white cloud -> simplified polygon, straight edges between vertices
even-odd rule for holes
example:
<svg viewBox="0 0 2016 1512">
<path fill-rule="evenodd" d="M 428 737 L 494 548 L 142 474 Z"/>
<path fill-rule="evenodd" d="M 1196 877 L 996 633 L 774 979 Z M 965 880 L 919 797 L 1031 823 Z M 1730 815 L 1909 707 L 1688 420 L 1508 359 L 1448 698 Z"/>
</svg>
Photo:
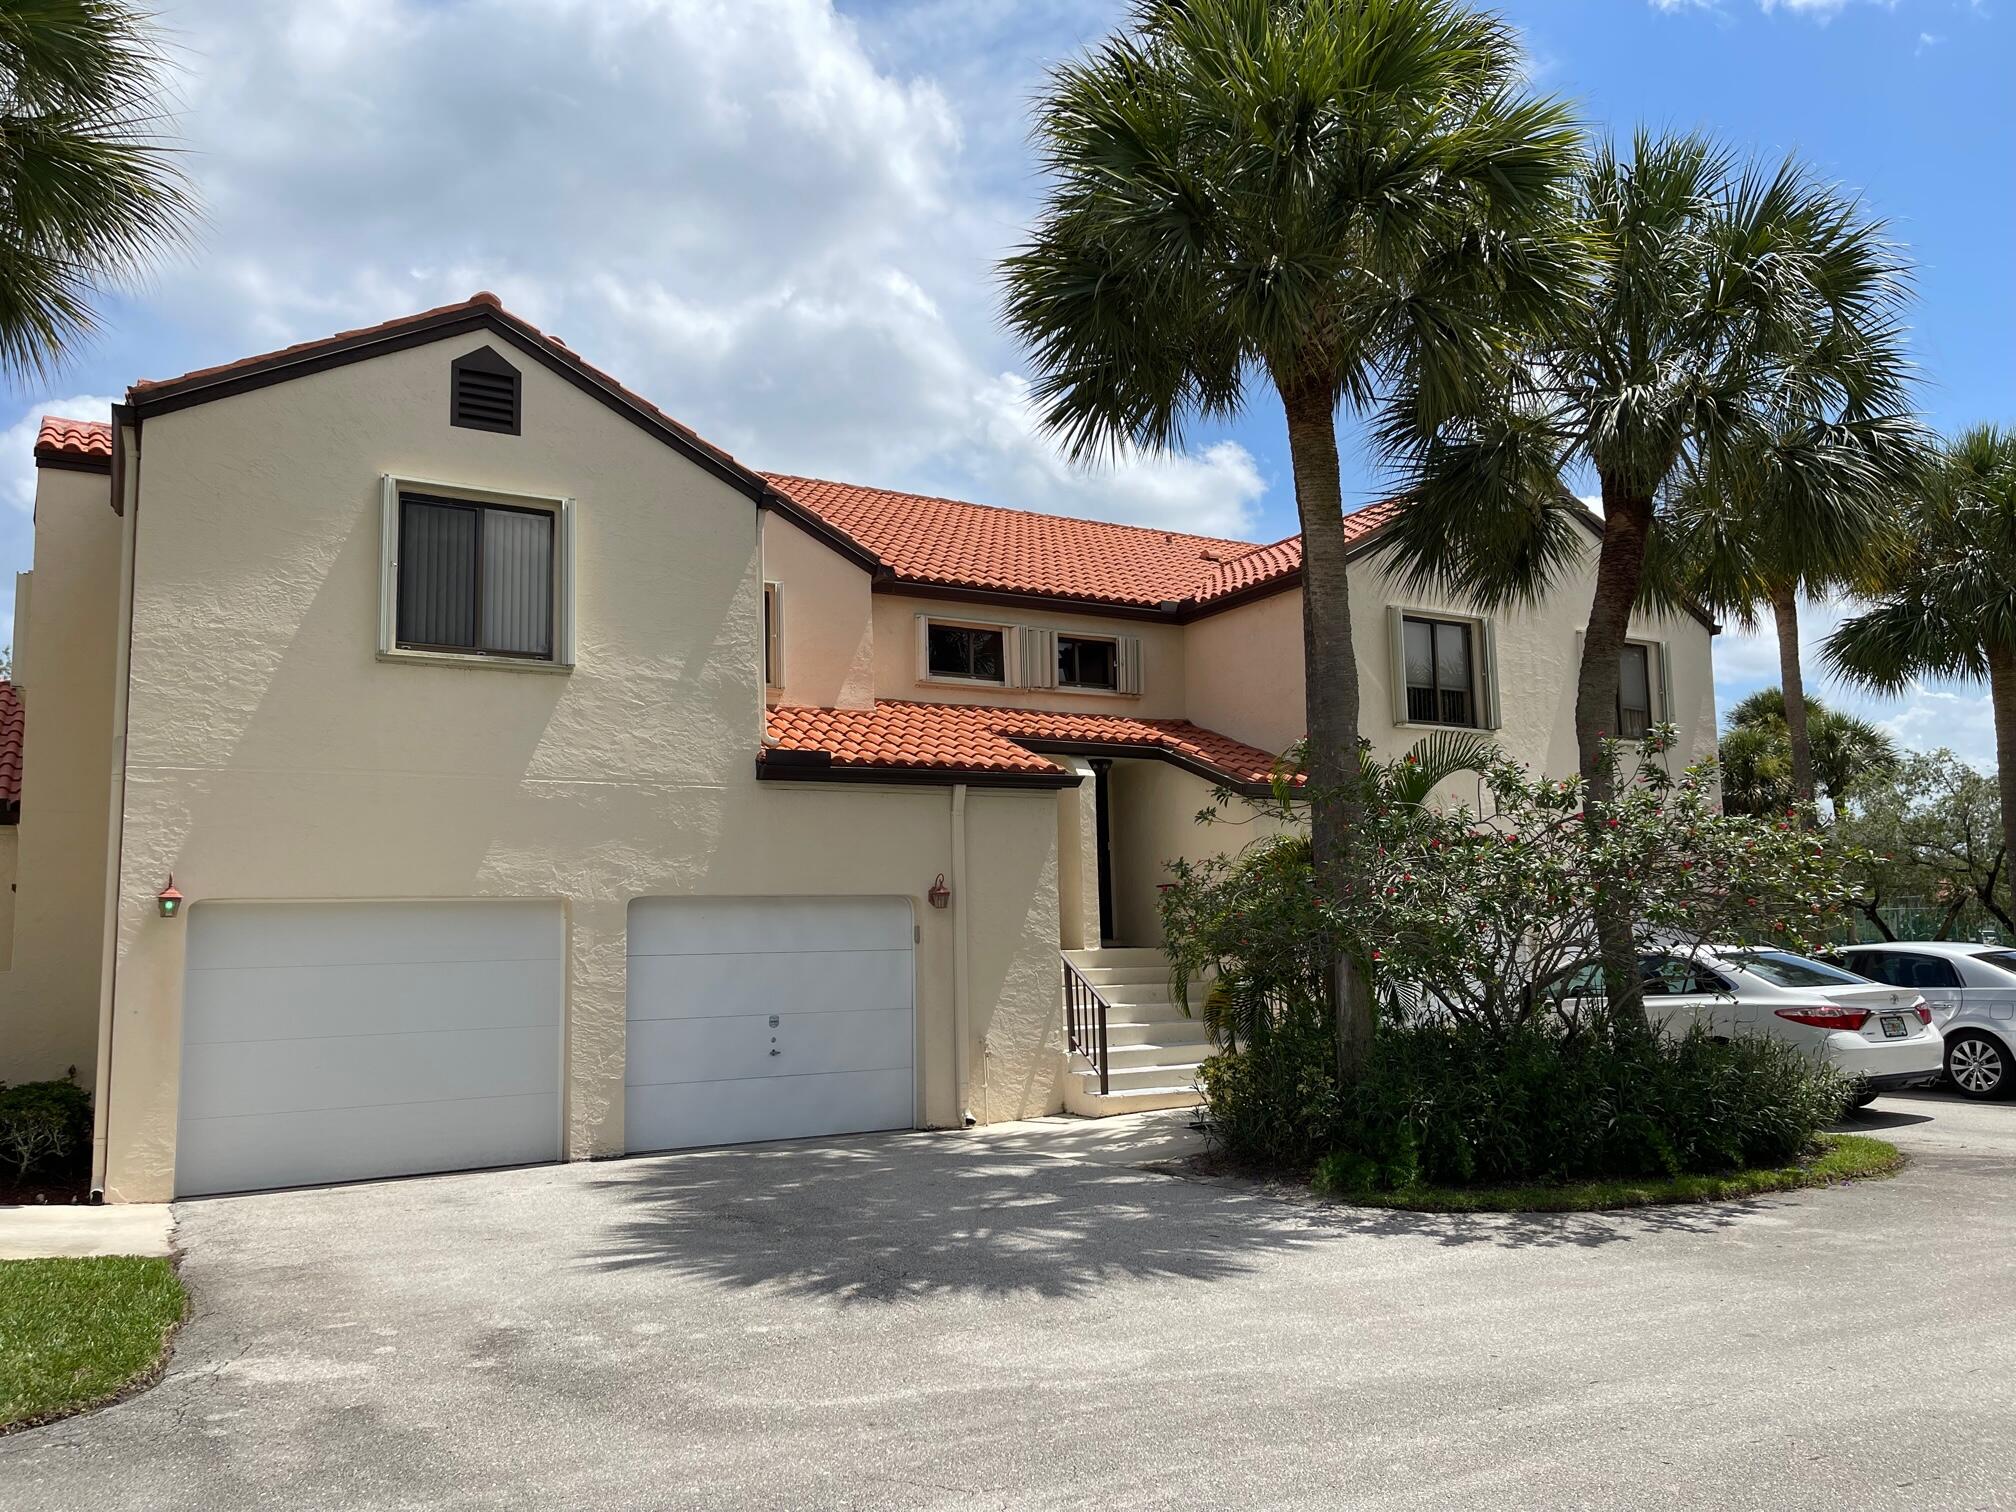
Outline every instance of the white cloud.
<svg viewBox="0 0 2016 1512">
<path fill-rule="evenodd" d="M 1025 104 L 1058 34 L 1098 35 L 1112 20 L 1101 0 L 1051 0 L 1040 17 L 939 0 L 924 37 L 909 18 L 871 33 L 823 0 L 504 0 L 481 8 L 406 0 L 346 0 L 310 8 L 227 0 L 176 17 L 189 67 L 182 130 L 207 208 L 204 252 L 161 278 L 148 307 L 192 333 L 184 366 L 208 363 L 467 296 L 482 287 L 752 465 L 1217 533 L 1244 532 L 1266 487 L 1247 452 L 1225 444 L 1186 458 L 1128 456 L 1104 471 L 1067 468 L 1033 425 L 1016 353 L 999 328 L 993 266 L 1029 215 Z"/>
</svg>

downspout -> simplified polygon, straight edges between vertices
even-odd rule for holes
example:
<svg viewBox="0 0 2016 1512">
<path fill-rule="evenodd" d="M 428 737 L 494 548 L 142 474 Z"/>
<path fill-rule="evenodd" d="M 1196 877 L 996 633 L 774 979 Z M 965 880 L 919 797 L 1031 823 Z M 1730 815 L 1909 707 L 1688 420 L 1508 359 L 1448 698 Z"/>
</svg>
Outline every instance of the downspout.
<svg viewBox="0 0 2016 1512">
<path fill-rule="evenodd" d="M 115 692 L 111 738 L 114 758 L 108 792 L 110 831 L 106 868 L 104 922 L 101 947 L 101 979 L 93 1099 L 93 1130 L 89 1200 L 95 1204 L 103 1201 L 109 1158 L 109 1123 L 126 789 L 131 653 L 135 597 L 140 469 L 139 423 L 128 405 L 112 406 L 113 443 L 112 506 L 122 517 L 119 597 L 123 607 L 122 622 L 115 634 Z M 130 423 L 133 437 L 130 483 L 125 462 L 126 432 Z"/>
<path fill-rule="evenodd" d="M 969 1128 L 976 1124 L 968 1100 L 970 1016 L 969 955 L 966 921 L 966 784 L 953 785 L 951 804 L 951 905 L 953 912 L 955 1039 L 954 1045 L 955 1097 L 962 1127 Z"/>
</svg>

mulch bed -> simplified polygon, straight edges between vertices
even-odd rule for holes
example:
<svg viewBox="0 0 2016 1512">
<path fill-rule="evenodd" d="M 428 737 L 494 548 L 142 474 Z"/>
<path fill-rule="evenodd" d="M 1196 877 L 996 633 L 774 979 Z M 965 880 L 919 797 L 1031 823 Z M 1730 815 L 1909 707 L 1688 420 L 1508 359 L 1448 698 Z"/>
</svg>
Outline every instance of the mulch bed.
<svg viewBox="0 0 2016 1512">
<path fill-rule="evenodd" d="M 88 1202 L 88 1183 L 85 1177 L 80 1176 L 63 1180 L 32 1180 L 18 1183 L 0 1177 L 0 1207 L 11 1206 L 82 1205 Z"/>
</svg>

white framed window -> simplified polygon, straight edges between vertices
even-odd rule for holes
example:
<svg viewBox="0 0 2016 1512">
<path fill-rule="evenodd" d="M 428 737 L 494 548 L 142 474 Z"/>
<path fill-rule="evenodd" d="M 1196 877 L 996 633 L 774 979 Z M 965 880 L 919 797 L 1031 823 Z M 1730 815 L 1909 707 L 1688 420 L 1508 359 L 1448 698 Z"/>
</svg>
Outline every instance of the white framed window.
<svg viewBox="0 0 2016 1512">
<path fill-rule="evenodd" d="M 1142 687 L 1142 656 L 1139 636 L 1026 626 L 1021 629 L 1023 687 L 1079 693 L 1138 696 Z"/>
<path fill-rule="evenodd" d="M 780 584 L 767 580 L 763 586 L 763 660 L 765 686 L 771 689 L 781 689 L 784 683 L 784 652 L 783 597 Z"/>
<path fill-rule="evenodd" d="M 573 517 L 572 499 L 504 492 L 386 474 L 382 477 L 379 657 L 556 671 L 571 669 L 574 660 Z"/>
<path fill-rule="evenodd" d="M 1447 726 L 1486 729 L 1501 728 L 1494 628 L 1490 619 L 1391 606 L 1387 609 L 1392 720 L 1396 727 Z"/>
<path fill-rule="evenodd" d="M 1003 687 L 1017 686 L 1019 665 L 1017 638 L 1011 633 L 1012 627 L 1003 624 L 919 615 L 917 619 L 918 637 L 918 673 L 920 681 Z"/>
</svg>

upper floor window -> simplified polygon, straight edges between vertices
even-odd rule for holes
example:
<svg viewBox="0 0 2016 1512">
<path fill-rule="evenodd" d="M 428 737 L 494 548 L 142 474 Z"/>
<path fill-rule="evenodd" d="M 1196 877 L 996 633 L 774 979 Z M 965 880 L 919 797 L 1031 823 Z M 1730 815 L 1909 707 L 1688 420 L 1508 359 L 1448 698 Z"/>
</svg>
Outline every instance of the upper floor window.
<svg viewBox="0 0 2016 1512">
<path fill-rule="evenodd" d="M 1406 710 L 1408 722 L 1469 726 L 1478 725 L 1471 625 L 1409 616 L 1403 619 Z"/>
<path fill-rule="evenodd" d="M 526 498 L 473 490 L 468 498 L 387 477 L 385 481 L 384 544 L 379 642 L 380 655 L 487 659 L 510 664 L 567 667 L 572 662 L 571 505 L 567 500 Z"/>
<path fill-rule="evenodd" d="M 776 688 L 783 686 L 782 643 L 782 612 L 781 589 L 777 583 L 767 581 L 763 586 L 763 642 L 764 678 L 767 686 Z"/>
<path fill-rule="evenodd" d="M 1619 737 L 1625 739 L 1641 739 L 1650 732 L 1653 718 L 1650 647 L 1640 644 L 1626 644 L 1621 651 L 1616 730 Z"/>
<path fill-rule="evenodd" d="M 927 628 L 927 672 L 929 677 L 1004 684 L 1007 677 L 1006 638 L 1004 628 L 933 622 Z"/>
<path fill-rule="evenodd" d="M 1059 634 L 1057 638 L 1057 687 L 1064 689 L 1117 691 L 1119 687 L 1119 643 L 1113 638 L 1091 638 Z"/>
</svg>

